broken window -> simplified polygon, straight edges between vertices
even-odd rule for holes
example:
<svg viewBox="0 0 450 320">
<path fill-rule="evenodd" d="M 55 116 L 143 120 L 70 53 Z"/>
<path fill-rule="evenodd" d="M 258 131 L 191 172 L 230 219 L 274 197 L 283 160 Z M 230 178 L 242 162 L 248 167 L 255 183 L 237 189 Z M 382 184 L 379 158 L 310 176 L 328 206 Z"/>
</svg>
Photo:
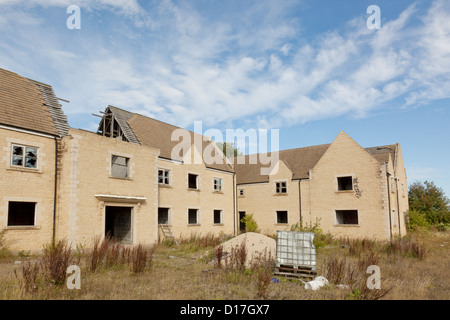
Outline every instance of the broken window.
<svg viewBox="0 0 450 320">
<path fill-rule="evenodd" d="M 163 169 L 159 169 L 158 172 L 158 183 L 161 184 L 166 185 L 170 185 L 170 178 L 169 180 L 170 175 L 170 171 L 168 170 Z"/>
<path fill-rule="evenodd" d="M 169 223 L 169 213 L 170 209 L 168 208 L 158 208 L 158 224 L 163 225 L 168 225 Z"/>
<path fill-rule="evenodd" d="M 356 210 L 336 210 L 336 220 L 337 224 L 347 225 L 351 224 L 352 225 L 357 225 L 358 223 L 358 211 Z"/>
<path fill-rule="evenodd" d="M 286 194 L 287 192 L 287 182 L 283 181 L 285 182 L 276 182 L 276 193 L 279 194 Z"/>
<path fill-rule="evenodd" d="M 37 157 L 38 149 L 34 147 L 29 147 L 17 145 L 13 145 L 12 148 L 12 152 L 11 165 L 21 167 L 35 169 L 37 168 Z"/>
<path fill-rule="evenodd" d="M 222 210 L 214 210 L 213 214 L 213 218 L 214 224 L 222 224 Z"/>
<path fill-rule="evenodd" d="M 276 212 L 277 216 L 277 223 L 280 224 L 287 224 L 288 222 L 288 212 L 286 211 L 278 211 Z"/>
<path fill-rule="evenodd" d="M 9 202 L 8 207 L 8 226 L 35 226 L 35 215 L 36 203 L 32 202 Z"/>
<path fill-rule="evenodd" d="M 221 190 L 222 192 L 222 179 L 216 178 L 214 178 L 214 191 L 220 192 Z"/>
<path fill-rule="evenodd" d="M 349 191 L 353 190 L 353 184 L 351 175 L 346 177 L 339 177 L 337 178 L 338 184 L 338 191 Z"/>
<path fill-rule="evenodd" d="M 198 209 L 188 209 L 188 224 L 198 224 Z"/>
<path fill-rule="evenodd" d="M 191 189 L 198 189 L 198 175 L 192 174 L 188 174 L 188 188 Z"/>
<path fill-rule="evenodd" d="M 113 177 L 120 178 L 128 178 L 128 170 L 129 158 L 118 156 L 113 155 L 112 158 L 111 174 Z"/>
</svg>

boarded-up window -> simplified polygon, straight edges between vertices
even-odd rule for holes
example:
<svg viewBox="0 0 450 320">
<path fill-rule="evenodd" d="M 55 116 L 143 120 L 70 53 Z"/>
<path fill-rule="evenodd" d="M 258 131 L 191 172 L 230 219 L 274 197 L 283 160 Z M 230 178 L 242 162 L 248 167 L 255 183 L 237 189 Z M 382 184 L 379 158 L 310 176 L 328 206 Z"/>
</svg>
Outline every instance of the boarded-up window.
<svg viewBox="0 0 450 320">
<path fill-rule="evenodd" d="M 286 211 L 278 211 L 276 212 L 277 216 L 277 223 L 280 224 L 287 224 L 288 222 L 288 212 Z"/>
<path fill-rule="evenodd" d="M 336 210 L 336 220 L 337 224 L 341 224 L 345 225 L 352 224 L 356 225 L 359 223 L 358 218 L 358 211 L 356 210 Z"/>
<path fill-rule="evenodd" d="M 12 152 L 11 165 L 21 167 L 33 169 L 37 169 L 38 150 L 37 148 L 17 145 L 12 145 Z"/>
<path fill-rule="evenodd" d="M 189 209 L 188 212 L 188 224 L 198 224 L 198 209 Z"/>
<path fill-rule="evenodd" d="M 129 158 L 118 156 L 113 155 L 112 158 L 111 174 L 113 177 L 120 178 L 128 178 L 128 170 Z"/>
<path fill-rule="evenodd" d="M 213 218 L 214 224 L 222 224 L 222 210 L 214 210 L 213 214 L 214 216 Z"/>
<path fill-rule="evenodd" d="M 35 226 L 35 213 L 36 203 L 32 202 L 9 202 L 8 207 L 8 226 Z"/>
<path fill-rule="evenodd" d="M 339 177 L 337 178 L 338 184 L 338 190 L 341 191 L 349 191 L 353 190 L 353 184 L 351 175 L 346 177 Z"/>
</svg>

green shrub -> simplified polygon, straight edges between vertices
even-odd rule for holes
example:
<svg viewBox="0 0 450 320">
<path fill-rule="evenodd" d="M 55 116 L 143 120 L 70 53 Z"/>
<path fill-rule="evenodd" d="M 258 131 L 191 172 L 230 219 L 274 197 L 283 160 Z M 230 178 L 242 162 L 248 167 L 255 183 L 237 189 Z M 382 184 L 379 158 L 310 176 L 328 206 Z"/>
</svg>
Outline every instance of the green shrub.
<svg viewBox="0 0 450 320">
<path fill-rule="evenodd" d="M 416 210 L 411 209 L 413 210 L 409 210 L 408 215 L 408 228 L 410 231 L 427 230 L 431 229 L 432 225 L 429 222 L 426 216 L 422 213 Z"/>
<path fill-rule="evenodd" d="M 259 233 L 260 231 L 258 228 L 257 222 L 254 220 L 253 215 L 254 214 L 248 214 L 250 215 L 245 215 L 241 220 L 242 223 L 245 223 L 245 228 L 246 232 L 254 232 Z"/>
</svg>

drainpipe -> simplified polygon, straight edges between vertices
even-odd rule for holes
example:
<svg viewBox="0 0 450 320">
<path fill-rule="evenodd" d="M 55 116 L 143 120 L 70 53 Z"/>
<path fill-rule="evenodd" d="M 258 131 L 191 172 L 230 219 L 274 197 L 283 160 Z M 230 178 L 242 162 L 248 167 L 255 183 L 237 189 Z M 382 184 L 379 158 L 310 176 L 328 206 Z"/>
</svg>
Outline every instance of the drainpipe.
<svg viewBox="0 0 450 320">
<path fill-rule="evenodd" d="M 400 219 L 400 214 L 399 197 L 399 192 L 398 183 L 399 179 L 397 178 L 395 178 L 396 182 L 396 186 L 397 202 L 397 210 L 398 222 L 399 234 L 400 238 L 402 236 L 401 232 Z"/>
<path fill-rule="evenodd" d="M 236 200 L 237 202 L 236 195 L 236 182 L 235 177 L 236 179 L 236 173 L 233 173 L 233 212 L 234 218 L 233 216 L 234 232 L 234 236 L 238 235 L 237 234 L 236 227 L 236 213 L 237 215 L 236 208 Z"/>
<path fill-rule="evenodd" d="M 301 179 L 299 179 L 298 182 L 299 198 L 299 219 L 300 225 L 302 228 L 302 211 L 301 204 L 302 206 L 301 195 Z"/>
<path fill-rule="evenodd" d="M 390 173 L 388 173 L 387 168 L 388 170 L 387 164 L 386 162 L 386 168 L 387 186 L 387 195 L 388 199 L 389 215 L 389 219 L 390 237 L 391 242 L 393 237 L 392 232 L 391 209 L 390 192 L 390 180 L 389 182 Z"/>
<path fill-rule="evenodd" d="M 57 174 L 58 168 L 58 142 L 57 137 L 54 137 L 55 145 L 55 166 L 54 171 L 55 169 L 54 176 L 54 196 L 53 217 L 53 224 L 52 237 L 52 241 L 53 245 L 55 245 L 56 235 L 56 219 L 57 199 L 57 192 L 58 172 Z"/>
</svg>

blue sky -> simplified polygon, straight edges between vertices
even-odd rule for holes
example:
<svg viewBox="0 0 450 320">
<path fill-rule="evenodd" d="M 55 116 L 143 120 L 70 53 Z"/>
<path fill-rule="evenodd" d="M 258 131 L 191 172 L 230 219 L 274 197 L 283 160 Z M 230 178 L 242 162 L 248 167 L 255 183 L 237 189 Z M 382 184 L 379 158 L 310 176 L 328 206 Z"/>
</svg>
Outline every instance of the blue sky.
<svg viewBox="0 0 450 320">
<path fill-rule="evenodd" d="M 215 0 L 156 1 L 120 0 L 0 0 L 0 67 L 53 86 L 57 96 L 71 101 L 63 106 L 72 127 L 95 130 L 99 119 L 90 115 L 112 105 L 190 129 L 195 121 L 203 121 L 204 130 L 211 128 L 274 129 L 280 129 L 280 150 L 332 142 L 342 129 L 364 147 L 401 143 L 409 181 L 432 180 L 450 196 L 450 107 L 450 1 L 320 0 L 261 0 L 257 1 Z M 73 4 L 81 8 L 81 29 L 69 30 L 65 24 L 70 15 L 65 10 Z M 381 11 L 381 30 L 369 29 L 366 22 L 370 15 L 366 12 L 369 5 L 377 5 Z"/>
</svg>

